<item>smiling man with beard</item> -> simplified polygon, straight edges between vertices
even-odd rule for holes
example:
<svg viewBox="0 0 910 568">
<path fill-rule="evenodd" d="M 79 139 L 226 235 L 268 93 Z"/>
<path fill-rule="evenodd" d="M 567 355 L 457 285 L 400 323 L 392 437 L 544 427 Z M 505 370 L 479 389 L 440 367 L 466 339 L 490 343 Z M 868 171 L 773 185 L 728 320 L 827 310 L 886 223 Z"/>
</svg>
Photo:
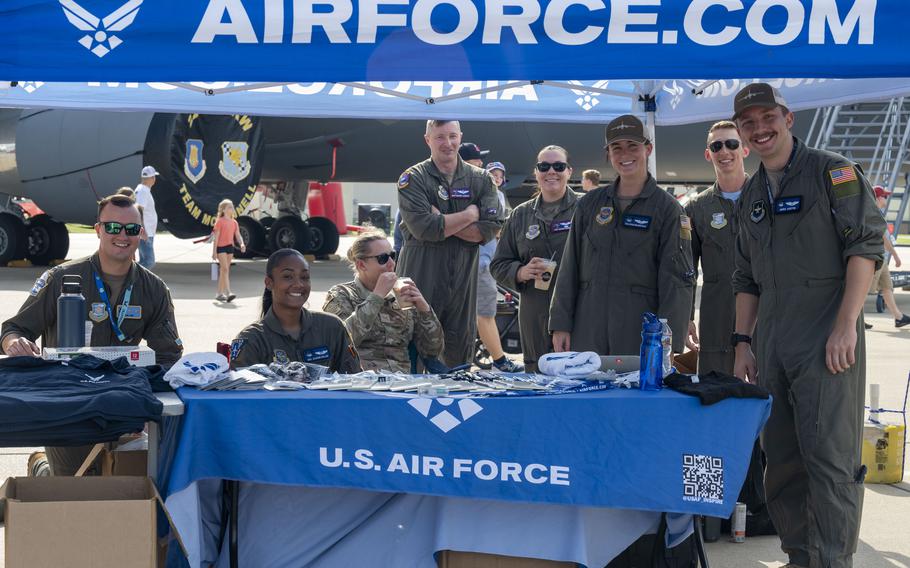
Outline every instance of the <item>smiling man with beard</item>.
<svg viewBox="0 0 910 568">
<path fill-rule="evenodd" d="M 865 369 L 864 331 L 861 310 L 876 267 L 882 264 L 885 223 L 875 204 L 871 187 L 857 166 L 839 154 L 809 148 L 790 133 L 795 119 L 778 91 L 763 82 L 744 87 L 734 98 L 734 118 L 743 139 L 762 161 L 758 172 L 747 182 L 741 197 L 734 289 L 736 294 L 735 375 L 766 387 L 773 396 L 772 412 L 761 436 L 767 459 L 765 484 L 768 508 L 792 568 L 843 568 L 853 566 L 862 508 L 864 467 L 861 462 Z M 757 361 L 749 343 L 757 322 Z"/>
<path fill-rule="evenodd" d="M 0 343 L 3 353 L 12 356 L 40 356 L 41 352 L 35 342 L 40 336 L 44 347 L 57 347 L 57 299 L 61 292 L 63 277 L 67 275 L 80 275 L 86 309 L 85 320 L 91 323 L 91 346 L 113 346 L 138 345 L 142 339 L 155 351 L 157 363 L 168 368 L 181 357 L 183 347 L 178 335 L 170 293 L 164 282 L 154 274 L 133 261 L 143 230 L 142 217 L 134 199 L 124 195 L 112 195 L 99 202 L 95 230 L 99 240 L 99 251 L 90 257 L 68 262 L 45 272 L 35 282 L 29 296 L 16 315 L 3 323 Z M 68 448 L 48 448 L 47 453 L 52 472 L 56 475 L 73 475 L 90 451 L 91 446 Z"/>
</svg>

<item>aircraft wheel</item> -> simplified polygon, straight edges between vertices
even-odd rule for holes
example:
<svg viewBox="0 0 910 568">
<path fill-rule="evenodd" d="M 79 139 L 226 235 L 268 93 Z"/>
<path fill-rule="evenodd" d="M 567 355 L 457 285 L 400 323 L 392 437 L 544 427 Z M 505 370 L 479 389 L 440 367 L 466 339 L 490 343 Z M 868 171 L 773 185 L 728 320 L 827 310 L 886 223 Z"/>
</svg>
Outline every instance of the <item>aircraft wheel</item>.
<svg viewBox="0 0 910 568">
<path fill-rule="evenodd" d="M 261 224 L 251 217 L 247 216 L 241 216 L 237 219 L 241 236 L 246 246 L 246 251 L 242 253 L 236 250 L 234 255 L 238 258 L 253 258 L 256 256 L 268 256 L 266 234 L 266 230 Z"/>
<path fill-rule="evenodd" d="M 278 219 L 272 226 L 268 233 L 268 241 L 273 252 L 282 248 L 292 248 L 297 250 L 304 254 L 311 251 L 309 249 L 310 237 L 310 229 L 307 223 L 298 217 L 290 216 L 286 216 Z"/>
<path fill-rule="evenodd" d="M 0 213 L 0 265 L 4 265 L 11 260 L 20 259 L 25 256 L 27 238 L 25 226 L 21 220 L 14 215 L 6 213 Z"/>
<path fill-rule="evenodd" d="M 318 257 L 326 256 L 336 252 L 340 241 L 340 237 L 336 226 L 330 219 L 322 217 L 311 217 L 309 220 L 311 237 L 310 242 L 310 251 Z"/>
<path fill-rule="evenodd" d="M 64 224 L 54 220 L 46 214 L 41 214 L 31 218 L 26 226 L 27 242 L 27 258 L 35 265 L 47 265 L 56 260 L 65 258 L 68 252 L 69 244 L 68 230 Z"/>
</svg>

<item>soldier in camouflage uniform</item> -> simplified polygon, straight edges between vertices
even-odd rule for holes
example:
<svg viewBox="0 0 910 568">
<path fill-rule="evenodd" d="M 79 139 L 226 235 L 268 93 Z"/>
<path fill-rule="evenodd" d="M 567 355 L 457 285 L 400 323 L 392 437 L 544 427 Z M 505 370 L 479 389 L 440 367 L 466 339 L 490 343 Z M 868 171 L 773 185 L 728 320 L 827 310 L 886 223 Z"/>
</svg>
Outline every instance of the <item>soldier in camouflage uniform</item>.
<svg viewBox="0 0 910 568">
<path fill-rule="evenodd" d="M 337 285 L 329 290 L 323 310 L 341 317 L 351 335 L 365 370 L 382 370 L 408 373 L 412 370 L 407 346 L 413 340 L 420 358 L 438 358 L 444 350 L 444 333 L 435 313 L 414 284 L 405 284 L 397 290 L 402 301 L 413 303 L 413 309 L 403 309 L 392 289 L 397 279 L 395 272 L 395 253 L 385 235 L 380 233 L 368 233 L 359 236 L 348 250 L 348 259 L 356 273 L 353 281 Z"/>
</svg>

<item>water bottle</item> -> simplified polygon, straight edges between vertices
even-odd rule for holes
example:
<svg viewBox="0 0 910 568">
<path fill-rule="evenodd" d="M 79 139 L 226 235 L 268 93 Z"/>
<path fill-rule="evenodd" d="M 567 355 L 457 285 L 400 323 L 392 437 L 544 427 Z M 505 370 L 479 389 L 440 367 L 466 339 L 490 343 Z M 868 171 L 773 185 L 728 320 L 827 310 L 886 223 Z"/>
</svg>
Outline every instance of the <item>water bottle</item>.
<svg viewBox="0 0 910 568">
<path fill-rule="evenodd" d="M 642 315 L 642 339 L 640 351 L 640 389 L 650 391 L 660 390 L 662 386 L 662 350 L 662 324 L 655 314 L 647 312 Z"/>
<path fill-rule="evenodd" d="M 661 317 L 660 321 L 662 326 L 662 339 L 661 341 L 663 350 L 662 355 L 662 376 L 665 377 L 672 373 L 672 332 L 667 319 Z"/>
<path fill-rule="evenodd" d="M 77 275 L 65 275 L 63 278 L 62 291 L 57 301 L 57 347 L 77 348 L 85 346 L 85 319 L 86 315 L 85 304 L 85 299 L 82 293 L 81 277 Z"/>
</svg>

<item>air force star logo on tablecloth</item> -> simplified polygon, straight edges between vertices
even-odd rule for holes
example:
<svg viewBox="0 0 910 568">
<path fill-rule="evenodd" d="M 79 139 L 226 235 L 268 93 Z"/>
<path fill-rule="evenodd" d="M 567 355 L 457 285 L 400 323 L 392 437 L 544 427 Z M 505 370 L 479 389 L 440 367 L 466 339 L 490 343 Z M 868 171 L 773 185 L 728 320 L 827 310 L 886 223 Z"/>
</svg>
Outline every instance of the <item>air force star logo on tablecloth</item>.
<svg viewBox="0 0 910 568">
<path fill-rule="evenodd" d="M 456 400 L 452 398 L 415 398 L 407 401 L 408 403 L 442 431 L 446 433 L 456 427 L 481 411 L 482 407 L 473 400 L 465 398 Z"/>
</svg>

